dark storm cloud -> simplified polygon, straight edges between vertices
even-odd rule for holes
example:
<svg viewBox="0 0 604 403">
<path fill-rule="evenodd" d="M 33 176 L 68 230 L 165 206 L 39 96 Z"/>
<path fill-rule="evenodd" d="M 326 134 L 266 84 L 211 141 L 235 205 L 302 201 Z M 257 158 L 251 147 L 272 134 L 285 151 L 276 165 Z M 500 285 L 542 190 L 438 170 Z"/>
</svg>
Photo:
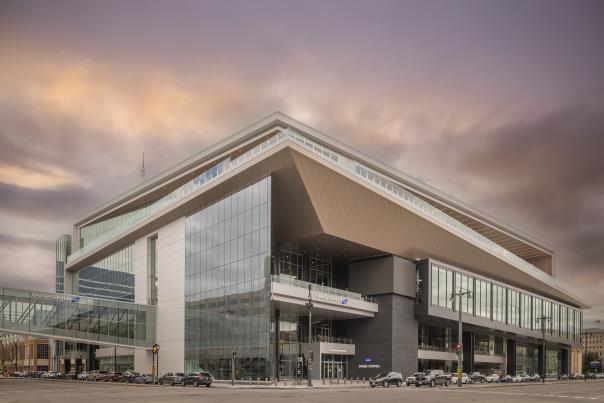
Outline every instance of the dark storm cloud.
<svg viewBox="0 0 604 403">
<path fill-rule="evenodd" d="M 94 206 L 98 201 L 98 195 L 87 189 L 71 185 L 54 188 L 47 188 L 33 189 L 0 182 L 0 211 L 33 219 L 49 220 L 53 221 L 58 220 L 71 220 L 81 213 L 83 206 Z"/>
<path fill-rule="evenodd" d="M 602 245 L 604 237 L 604 159 L 601 154 L 604 149 L 604 107 L 585 106 L 569 108 L 555 112 L 533 122 L 514 124 L 485 135 L 468 135 L 467 145 L 456 153 L 458 170 L 469 180 L 491 181 L 493 191 L 482 195 L 487 203 L 514 210 L 520 210 L 535 217 L 544 228 L 549 228 L 565 235 L 571 243 L 572 252 L 581 263 L 597 261 L 604 261 L 604 248 L 598 248 L 593 245 Z M 583 250 L 592 252 L 585 254 Z"/>
<path fill-rule="evenodd" d="M 0 247 L 9 247 L 13 248 L 32 247 L 43 249 L 47 249 L 54 248 L 55 242 L 48 240 L 39 239 L 31 238 L 24 238 L 17 236 L 9 234 L 0 233 Z"/>
</svg>

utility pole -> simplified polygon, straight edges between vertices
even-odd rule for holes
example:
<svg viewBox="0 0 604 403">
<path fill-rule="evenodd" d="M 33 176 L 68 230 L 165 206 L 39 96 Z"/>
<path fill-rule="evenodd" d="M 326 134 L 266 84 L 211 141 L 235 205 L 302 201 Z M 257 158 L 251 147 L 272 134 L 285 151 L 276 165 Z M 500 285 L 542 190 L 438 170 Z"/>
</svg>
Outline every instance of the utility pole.
<svg viewBox="0 0 604 403">
<path fill-rule="evenodd" d="M 467 298 L 472 298 L 472 291 L 468 290 L 463 291 L 461 287 L 459 287 L 459 290 L 456 294 L 455 292 L 451 293 L 450 299 L 453 300 L 454 307 L 453 308 L 458 310 L 459 315 L 458 320 L 458 342 L 456 348 L 458 357 L 457 376 L 457 383 L 459 388 L 463 387 L 462 386 L 463 358 L 463 348 L 462 340 L 463 342 L 462 321 L 462 297 L 467 295 Z M 456 297 L 459 297 L 459 304 L 456 304 Z"/>
<path fill-rule="evenodd" d="M 235 376 L 237 353 L 234 349 L 232 352 L 231 359 L 231 383 L 233 387 L 235 384 Z"/>
<path fill-rule="evenodd" d="M 542 316 L 535 319 L 540 322 L 541 326 L 542 338 L 542 347 L 543 351 L 542 364 L 542 372 L 543 370 L 542 379 L 542 383 L 545 383 L 546 369 L 546 354 L 545 325 L 545 321 L 551 321 L 551 317 L 549 316 Z"/>
<path fill-rule="evenodd" d="M 311 284 L 308 284 L 308 291 L 309 289 L 308 297 L 308 301 L 306 305 L 308 309 L 308 319 L 309 317 L 308 324 L 308 348 L 307 367 L 308 387 L 312 387 L 312 371 L 311 367 L 312 361 L 312 353 L 311 349 L 312 337 L 312 311 L 313 307 L 311 291 Z"/>
</svg>

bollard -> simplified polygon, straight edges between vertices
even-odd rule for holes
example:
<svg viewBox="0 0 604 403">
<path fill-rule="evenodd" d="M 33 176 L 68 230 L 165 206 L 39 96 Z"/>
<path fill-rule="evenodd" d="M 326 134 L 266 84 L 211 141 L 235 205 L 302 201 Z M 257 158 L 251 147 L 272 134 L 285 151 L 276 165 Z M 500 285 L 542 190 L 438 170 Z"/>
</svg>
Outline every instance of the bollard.
<svg viewBox="0 0 604 403">
<path fill-rule="evenodd" d="M 337 383 L 339 386 L 340 382 L 340 378 L 337 378 Z"/>
<path fill-rule="evenodd" d="M 323 385 L 325 385 L 325 378 L 323 378 L 322 381 Z"/>
<path fill-rule="evenodd" d="M 357 377 L 356 382 L 357 380 L 357 384 L 359 384 L 359 377 Z"/>
<path fill-rule="evenodd" d="M 348 379 L 344 378 L 344 383 L 346 386 L 346 380 Z"/>
<path fill-rule="evenodd" d="M 284 386 L 287 386 L 287 378 L 284 378 Z"/>
<path fill-rule="evenodd" d="M 334 384 L 333 383 L 333 378 L 330 378 L 330 385 Z"/>
</svg>

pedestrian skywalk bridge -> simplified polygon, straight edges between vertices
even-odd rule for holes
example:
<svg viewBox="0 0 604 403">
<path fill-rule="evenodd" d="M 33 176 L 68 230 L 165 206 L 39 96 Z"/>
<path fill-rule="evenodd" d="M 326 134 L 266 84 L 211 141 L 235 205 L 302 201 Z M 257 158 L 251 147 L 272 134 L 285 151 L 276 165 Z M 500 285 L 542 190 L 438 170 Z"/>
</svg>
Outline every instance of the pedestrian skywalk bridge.
<svg viewBox="0 0 604 403">
<path fill-rule="evenodd" d="M 38 336 L 105 345 L 113 345 L 151 348 L 155 337 L 155 327 L 156 307 L 154 306 L 108 300 L 104 299 L 6 288 L 0 288 L 0 332 Z"/>
</svg>

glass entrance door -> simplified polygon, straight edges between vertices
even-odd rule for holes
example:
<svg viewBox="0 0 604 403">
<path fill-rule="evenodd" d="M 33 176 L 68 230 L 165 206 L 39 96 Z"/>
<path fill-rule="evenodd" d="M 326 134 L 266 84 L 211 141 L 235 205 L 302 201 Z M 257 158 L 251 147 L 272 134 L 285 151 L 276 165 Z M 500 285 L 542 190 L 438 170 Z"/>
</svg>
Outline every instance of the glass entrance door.
<svg viewBox="0 0 604 403">
<path fill-rule="evenodd" d="M 325 379 L 344 379 L 347 375 L 347 356 L 334 355 L 324 354 L 322 356 L 322 360 L 321 371 L 322 369 L 321 377 Z"/>
</svg>

